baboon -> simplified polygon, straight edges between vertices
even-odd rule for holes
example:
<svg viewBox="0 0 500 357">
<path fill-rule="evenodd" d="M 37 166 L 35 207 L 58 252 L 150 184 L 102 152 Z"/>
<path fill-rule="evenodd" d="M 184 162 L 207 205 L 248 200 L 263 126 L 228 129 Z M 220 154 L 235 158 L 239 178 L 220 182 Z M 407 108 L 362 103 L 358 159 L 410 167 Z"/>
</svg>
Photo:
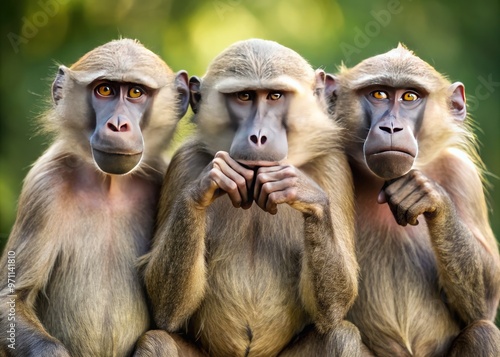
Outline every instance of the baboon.
<svg viewBox="0 0 500 357">
<path fill-rule="evenodd" d="M 167 345 L 183 356 L 188 355 L 185 340 L 198 348 L 198 352 L 217 356 L 354 356 L 359 353 L 360 339 L 358 330 L 344 319 L 357 294 L 357 265 L 354 254 L 354 229 L 352 180 L 347 160 L 342 151 L 342 130 L 328 117 L 324 96 L 331 83 L 323 70 L 314 71 L 305 59 L 290 49 L 271 41 L 253 39 L 234 43 L 213 60 L 202 80 L 195 77 L 190 78 L 191 102 L 199 132 L 180 148 L 173 157 L 164 181 L 152 251 L 144 258 L 146 287 L 151 299 L 154 319 L 157 325 L 168 332 Z M 156 335 L 141 342 L 145 350 L 154 351 L 161 339 Z"/>
<path fill-rule="evenodd" d="M 53 108 L 47 111 L 42 119 L 45 129 L 54 135 L 54 140 L 46 152 L 37 160 L 27 176 L 19 199 L 17 217 L 2 258 L 2 268 L 14 263 L 15 271 L 11 281 L 4 277 L 1 293 L 2 308 L 11 300 L 15 305 L 15 316 L 13 321 L 7 308 L 0 309 L 2 336 L 14 325 L 16 339 L 2 338 L 0 343 L 4 352 L 16 356 L 124 356 L 132 354 L 136 339 L 151 326 L 144 288 L 135 265 L 137 257 L 147 252 L 152 238 L 157 202 L 166 165 L 162 158 L 162 151 L 169 142 L 178 121 L 185 113 L 189 104 L 188 75 L 183 70 L 175 74 L 159 57 L 135 40 L 120 39 L 95 48 L 70 67 L 60 66 L 52 88 Z"/>
<path fill-rule="evenodd" d="M 360 330 L 364 343 L 375 356 L 496 356 L 500 354 L 499 333 L 493 322 L 500 297 L 499 252 L 489 223 L 482 179 L 483 165 L 477 153 L 474 136 L 467 119 L 464 87 L 462 83 L 451 83 L 428 64 L 401 45 L 387 53 L 372 57 L 349 69 L 342 66 L 333 86 L 333 110 L 335 119 L 345 127 L 350 142 L 346 145 L 354 180 L 357 211 L 357 254 L 360 267 L 360 287 L 359 296 L 348 317 Z"/>
</svg>

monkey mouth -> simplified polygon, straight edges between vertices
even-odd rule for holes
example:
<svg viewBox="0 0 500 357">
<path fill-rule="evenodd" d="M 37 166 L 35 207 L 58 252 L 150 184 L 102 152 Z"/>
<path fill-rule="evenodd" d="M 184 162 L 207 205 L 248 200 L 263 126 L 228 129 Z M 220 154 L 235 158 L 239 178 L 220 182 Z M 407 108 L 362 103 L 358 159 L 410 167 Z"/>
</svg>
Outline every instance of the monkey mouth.
<svg viewBox="0 0 500 357">
<path fill-rule="evenodd" d="M 385 148 L 377 148 L 375 152 L 375 150 L 366 150 L 365 153 L 366 156 L 378 155 L 383 154 L 387 154 L 392 155 L 390 154 L 399 155 L 406 155 L 410 156 L 413 158 L 417 157 L 416 156 L 416 152 L 412 152 L 412 151 L 405 148 L 393 147 L 389 147 Z"/>
<path fill-rule="evenodd" d="M 414 159 L 415 155 L 406 151 L 394 150 L 387 150 L 383 151 L 380 151 L 375 153 L 369 154 L 367 154 L 367 157 L 387 156 L 392 157 L 390 156 L 399 157 L 408 157 L 408 159 Z"/>
<path fill-rule="evenodd" d="M 406 151 L 390 150 L 382 151 L 365 156 L 366 163 L 368 167 L 374 174 L 383 179 L 388 180 L 403 176 L 412 168 L 416 157 Z"/>
<path fill-rule="evenodd" d="M 276 161 L 256 160 L 237 160 L 238 163 L 243 166 L 249 169 L 253 169 L 261 167 L 268 167 L 280 165 L 280 162 Z"/>
<path fill-rule="evenodd" d="M 94 161 L 99 168 L 104 172 L 108 174 L 122 175 L 130 172 L 137 167 L 140 162 L 142 158 L 142 152 L 136 153 L 112 153 L 99 150 L 94 148 L 92 149 L 93 157 Z"/>
</svg>

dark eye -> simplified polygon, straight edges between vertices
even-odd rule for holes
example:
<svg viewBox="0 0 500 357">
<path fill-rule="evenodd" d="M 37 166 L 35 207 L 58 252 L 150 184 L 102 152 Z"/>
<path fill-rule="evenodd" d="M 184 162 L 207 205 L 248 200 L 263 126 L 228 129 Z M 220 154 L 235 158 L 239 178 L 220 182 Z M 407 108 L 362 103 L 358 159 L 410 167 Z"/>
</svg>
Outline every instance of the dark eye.
<svg viewBox="0 0 500 357">
<path fill-rule="evenodd" d="M 369 94 L 374 98 L 380 100 L 386 99 L 388 98 L 388 94 L 384 91 L 374 91 Z"/>
<path fill-rule="evenodd" d="M 238 92 L 237 94 L 237 98 L 242 101 L 248 101 L 252 100 L 253 95 L 249 92 Z"/>
<path fill-rule="evenodd" d="M 103 97 L 108 97 L 114 95 L 114 91 L 112 87 L 107 84 L 100 84 L 95 88 L 95 92 L 99 95 Z"/>
<path fill-rule="evenodd" d="M 128 96 L 131 98 L 137 98 L 141 97 L 144 93 L 144 91 L 142 88 L 135 86 L 133 87 L 131 87 L 128 92 Z"/>
<path fill-rule="evenodd" d="M 415 101 L 419 99 L 419 97 L 416 93 L 412 92 L 405 92 L 401 98 L 404 101 Z"/>
<path fill-rule="evenodd" d="M 281 98 L 282 97 L 282 93 L 276 92 L 272 93 L 269 93 L 267 97 L 268 100 L 272 100 L 275 101 Z"/>
</svg>

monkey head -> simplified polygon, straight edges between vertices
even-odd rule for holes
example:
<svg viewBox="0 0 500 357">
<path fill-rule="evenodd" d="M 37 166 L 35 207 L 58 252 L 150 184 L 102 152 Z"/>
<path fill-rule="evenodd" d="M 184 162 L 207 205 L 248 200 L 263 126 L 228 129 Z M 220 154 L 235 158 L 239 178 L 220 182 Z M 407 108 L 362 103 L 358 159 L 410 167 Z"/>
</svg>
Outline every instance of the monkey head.
<svg viewBox="0 0 500 357">
<path fill-rule="evenodd" d="M 107 43 L 89 52 L 69 68 L 61 65 L 52 87 L 52 92 L 56 115 L 52 116 L 52 126 L 68 128 L 66 132 L 58 135 L 70 135 L 75 137 L 73 150 L 79 150 L 80 156 L 93 160 L 100 170 L 108 174 L 126 174 L 139 167 L 140 163 L 158 155 L 170 140 L 178 120 L 186 113 L 189 100 L 188 75 L 184 70 L 176 74 L 155 54 L 136 41 L 128 39 L 122 39 Z M 85 135 L 85 140 L 78 139 L 81 135 Z"/>
<path fill-rule="evenodd" d="M 302 154 L 298 148 L 298 132 L 309 133 L 302 136 L 302 140 L 307 140 L 308 135 L 314 136 L 324 129 L 324 124 L 321 120 L 326 114 L 326 109 L 321 112 L 321 102 L 330 79 L 321 69 L 315 72 L 305 59 L 292 50 L 275 42 L 257 39 L 252 39 L 238 42 L 229 47 L 213 60 L 203 78 L 192 77 L 189 82 L 191 93 L 191 105 L 195 115 L 194 119 L 210 152 L 227 151 L 232 158 L 249 167 L 268 166 L 284 160 L 293 161 L 304 161 L 308 158 L 299 158 Z"/>
<path fill-rule="evenodd" d="M 398 47 L 386 53 L 366 59 L 356 66 L 350 69 L 342 67 L 338 77 L 335 92 L 337 96 L 335 107 L 335 116 L 347 126 L 357 148 L 352 148 L 348 150 L 355 160 L 364 162 L 371 172 L 383 179 L 388 180 L 402 176 L 421 163 L 430 159 L 436 153 L 419 151 L 420 147 L 444 148 L 453 137 L 453 130 L 460 130 L 456 123 L 462 122 L 466 116 L 464 86 L 460 83 L 451 84 L 432 67 L 400 44 Z M 423 145 L 423 140 L 432 141 L 433 145 Z"/>
</svg>

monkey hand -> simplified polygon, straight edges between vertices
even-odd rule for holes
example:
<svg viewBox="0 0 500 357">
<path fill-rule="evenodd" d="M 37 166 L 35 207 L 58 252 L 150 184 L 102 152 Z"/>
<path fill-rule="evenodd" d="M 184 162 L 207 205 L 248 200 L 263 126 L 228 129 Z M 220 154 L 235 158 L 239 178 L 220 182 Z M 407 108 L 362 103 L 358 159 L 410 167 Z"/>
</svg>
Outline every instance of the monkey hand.
<svg viewBox="0 0 500 357">
<path fill-rule="evenodd" d="M 315 215 L 322 217 L 328 205 L 329 200 L 325 192 L 315 182 L 294 166 L 288 165 L 278 165 L 280 166 L 260 167 L 257 171 L 257 175 L 253 195 L 255 201 L 260 208 L 272 214 L 277 214 L 277 204 L 286 203 L 304 214 Z"/>
<path fill-rule="evenodd" d="M 399 178 L 386 182 L 380 192 L 378 198 L 378 204 L 388 203 L 389 206 L 398 224 L 404 226 L 408 224 L 415 225 L 419 223 L 417 217 L 423 213 L 426 219 L 433 219 L 442 213 L 449 205 L 451 201 L 444 189 L 435 182 L 427 177 L 420 170 L 412 170 L 405 175 Z"/>
<path fill-rule="evenodd" d="M 64 347 L 62 343 L 55 339 L 45 339 L 38 340 L 36 346 L 30 355 L 34 355 L 42 357 L 70 357 L 68 350 Z"/>
<path fill-rule="evenodd" d="M 193 198 L 197 205 L 202 208 L 206 208 L 217 198 L 226 193 L 227 193 L 234 207 L 246 209 L 250 208 L 253 200 L 250 189 L 254 175 L 254 171 L 244 167 L 230 157 L 227 152 L 219 151 L 211 162 L 200 175 L 196 187 L 192 192 Z"/>
</svg>

